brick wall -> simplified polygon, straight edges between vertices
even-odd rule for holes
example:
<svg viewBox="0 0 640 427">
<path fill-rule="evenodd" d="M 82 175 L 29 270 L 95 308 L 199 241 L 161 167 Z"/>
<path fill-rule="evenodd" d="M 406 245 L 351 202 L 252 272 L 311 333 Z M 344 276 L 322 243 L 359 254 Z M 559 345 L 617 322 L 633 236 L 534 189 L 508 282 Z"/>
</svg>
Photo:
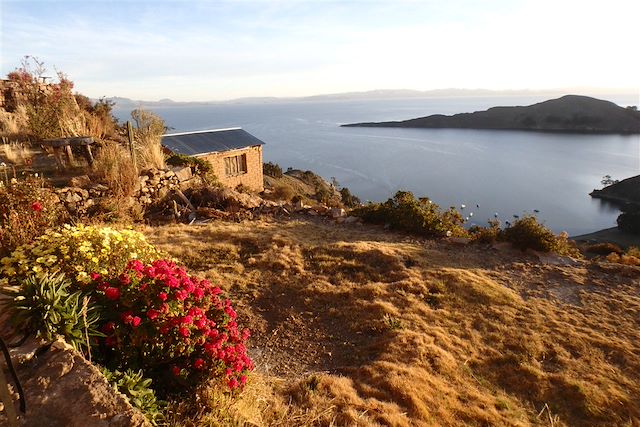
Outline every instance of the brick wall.
<svg viewBox="0 0 640 427">
<path fill-rule="evenodd" d="M 241 184 L 255 191 L 260 192 L 264 190 L 263 177 L 263 173 L 262 146 L 253 146 L 253 147 L 200 156 L 199 157 L 207 161 L 212 165 L 214 173 L 223 185 L 233 188 Z M 241 155 L 246 153 L 246 160 L 247 172 L 236 176 L 227 176 L 225 165 L 225 158 Z"/>
</svg>

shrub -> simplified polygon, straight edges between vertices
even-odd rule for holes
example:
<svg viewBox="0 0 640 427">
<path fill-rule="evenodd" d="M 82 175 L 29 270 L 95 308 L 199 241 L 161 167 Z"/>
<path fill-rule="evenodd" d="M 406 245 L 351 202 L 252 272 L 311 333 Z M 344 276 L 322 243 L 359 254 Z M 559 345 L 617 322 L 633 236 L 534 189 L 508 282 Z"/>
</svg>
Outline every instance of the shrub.
<svg viewBox="0 0 640 427">
<path fill-rule="evenodd" d="M 503 230 L 501 234 L 501 239 L 508 241 L 521 250 L 531 249 L 544 252 L 553 252 L 562 255 L 580 257 L 580 253 L 573 243 L 568 240 L 568 236 L 564 233 L 557 235 L 543 225 L 539 223 L 534 216 L 525 216 L 517 220 L 511 225 Z"/>
<path fill-rule="evenodd" d="M 283 176 L 283 172 L 281 167 L 277 164 L 270 162 L 266 163 L 263 163 L 263 174 L 269 176 L 276 178 L 282 178 Z"/>
<path fill-rule="evenodd" d="M 58 225 L 66 218 L 66 212 L 60 204 L 56 195 L 52 190 L 44 186 L 43 180 L 35 177 L 30 177 L 25 180 L 12 180 L 6 185 L 0 184 L 0 257 L 7 255 L 18 246 L 28 243 L 41 234 L 48 228 Z"/>
<path fill-rule="evenodd" d="M 342 202 L 346 207 L 353 208 L 360 205 L 361 203 L 360 199 L 357 196 L 353 195 L 347 187 L 344 187 L 340 189 L 341 200 Z"/>
<path fill-rule="evenodd" d="M 469 229 L 471 236 L 472 241 L 479 243 L 493 243 L 500 239 L 501 232 L 500 223 L 498 220 L 489 220 L 489 227 L 474 226 Z"/>
<path fill-rule="evenodd" d="M 83 302 L 80 291 L 70 292 L 71 282 L 61 274 L 46 273 L 40 276 L 30 276 L 20 282 L 19 286 L 0 287 L 0 292 L 9 298 L 2 300 L 4 306 L 11 312 L 11 320 L 16 328 L 29 334 L 33 333 L 46 340 L 54 340 L 56 335 L 62 335 L 68 343 L 79 349 L 88 347 L 88 338 L 100 335 L 95 327 L 98 320 L 98 316 L 94 307 L 88 307 L 83 314 Z"/>
<path fill-rule="evenodd" d="M 275 200 L 280 200 L 291 201 L 296 194 L 294 189 L 290 185 L 286 184 L 279 184 L 274 187 L 274 190 L 271 197 Z"/>
<path fill-rule="evenodd" d="M 105 275 L 119 274 L 130 259 L 138 259 L 147 262 L 162 256 L 153 246 L 149 244 L 141 233 L 128 229 L 118 230 L 107 227 L 85 226 L 80 224 L 76 226 L 66 225 L 59 230 L 48 230 L 34 241 L 19 247 L 8 256 L 0 260 L 0 286 L 8 284 L 17 284 L 31 275 L 43 276 L 48 272 L 59 270 L 72 282 L 87 283 L 91 281 L 89 273 L 96 272 Z"/>
<path fill-rule="evenodd" d="M 195 175 L 199 175 L 207 184 L 212 185 L 218 184 L 218 180 L 210 163 L 200 158 L 174 153 L 166 159 L 166 164 L 174 166 L 186 166 L 190 167 L 193 174 Z"/>
<path fill-rule="evenodd" d="M 122 371 L 117 370 L 113 371 L 103 367 L 102 373 L 115 390 L 125 395 L 131 404 L 142 412 L 150 423 L 154 426 L 161 424 L 165 420 L 162 411 L 163 402 L 158 400 L 154 391 L 151 387 L 152 380 L 144 377 L 143 370 L 136 371 L 129 369 Z"/>
<path fill-rule="evenodd" d="M 636 266 L 640 266 L 640 248 L 634 247 L 629 247 L 625 253 L 618 253 L 612 252 L 606 257 L 607 261 L 620 264 Z"/>
<path fill-rule="evenodd" d="M 398 191 L 393 198 L 383 203 L 373 203 L 354 209 L 353 214 L 360 217 L 366 222 L 381 224 L 387 224 L 393 228 L 431 237 L 455 236 L 460 237 L 466 236 L 467 232 L 463 226 L 464 221 L 460 214 L 453 208 L 443 212 L 427 198 L 416 199 L 411 192 Z"/>
<path fill-rule="evenodd" d="M 188 275 L 185 270 L 166 260 L 158 260 L 149 265 L 144 265 L 139 261 L 135 260 L 130 262 L 122 274 L 115 279 L 105 280 L 99 275 L 93 274 L 94 281 L 85 289 L 93 294 L 103 308 L 101 330 L 107 336 L 101 340 L 102 357 L 107 367 L 121 369 L 125 368 L 140 369 L 168 390 L 176 385 L 189 386 L 211 375 L 224 379 L 231 390 L 245 385 L 247 372 L 253 368 L 253 364 L 246 354 L 245 342 L 249 335 L 249 330 L 238 331 L 235 313 L 229 300 L 222 297 L 222 291 L 208 282 Z"/>
<path fill-rule="evenodd" d="M 126 148 L 115 142 L 107 142 L 101 147 L 96 156 L 93 168 L 93 174 L 97 180 L 106 184 L 111 190 L 114 196 L 119 197 L 127 197 L 133 195 L 138 184 L 138 172 L 132 160 L 130 152 Z"/>
</svg>

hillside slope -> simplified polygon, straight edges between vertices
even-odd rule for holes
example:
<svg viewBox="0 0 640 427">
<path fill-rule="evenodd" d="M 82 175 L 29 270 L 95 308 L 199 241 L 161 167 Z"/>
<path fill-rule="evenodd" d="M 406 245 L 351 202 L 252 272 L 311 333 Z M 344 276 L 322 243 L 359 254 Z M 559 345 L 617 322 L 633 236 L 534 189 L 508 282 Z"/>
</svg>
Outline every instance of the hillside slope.
<svg viewBox="0 0 640 427">
<path fill-rule="evenodd" d="M 567 95 L 560 98 L 546 101 L 528 106 L 502 107 L 494 107 L 484 111 L 456 114 L 451 116 L 435 115 L 402 121 L 362 123 L 342 125 L 348 127 L 352 126 L 361 127 L 389 127 L 499 129 L 584 132 L 593 133 L 640 133 L 640 112 L 621 107 L 611 102 L 585 96 L 573 95 Z"/>
<path fill-rule="evenodd" d="M 590 193 L 591 197 L 599 198 L 619 203 L 631 203 L 640 205 L 640 175 L 632 177 L 620 181 L 614 184 L 608 186 L 600 190 L 597 189 Z"/>
<path fill-rule="evenodd" d="M 581 261 L 567 262 L 553 257 L 542 263 L 538 257 L 511 250 L 423 240 L 366 226 L 342 226 L 306 219 L 302 220 L 176 225 L 146 229 L 149 239 L 196 271 L 224 287 L 232 295 L 239 312 L 239 322 L 253 330 L 249 348 L 258 370 L 239 399 L 208 415 L 199 410 L 195 422 L 210 425 L 247 422 L 252 425 L 323 426 L 335 425 L 456 426 L 462 425 L 629 426 L 640 422 L 640 269 Z"/>
</svg>

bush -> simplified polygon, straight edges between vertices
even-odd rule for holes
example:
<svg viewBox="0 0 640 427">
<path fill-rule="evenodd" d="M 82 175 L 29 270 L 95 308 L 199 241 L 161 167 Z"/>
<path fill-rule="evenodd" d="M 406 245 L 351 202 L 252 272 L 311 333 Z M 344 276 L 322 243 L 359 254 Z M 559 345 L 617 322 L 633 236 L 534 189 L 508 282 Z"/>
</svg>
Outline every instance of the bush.
<svg viewBox="0 0 640 427">
<path fill-rule="evenodd" d="M 58 231 L 50 229 L 31 243 L 20 246 L 7 257 L 0 259 L 0 286 L 19 283 L 31 275 L 42 276 L 54 270 L 60 270 L 70 280 L 75 283 L 89 283 L 91 279 L 89 274 L 94 271 L 104 275 L 118 274 L 127 264 L 129 259 L 138 259 L 147 262 L 160 257 L 161 253 L 148 243 L 141 233 L 128 229 L 118 230 L 107 227 L 85 226 L 81 225 L 73 226 L 66 225 Z"/>
<path fill-rule="evenodd" d="M 192 385 L 211 375 L 224 379 L 231 390 L 245 385 L 247 372 L 253 368 L 253 364 L 246 354 L 245 342 L 249 335 L 249 330 L 239 331 L 235 313 L 229 300 L 222 297 L 222 291 L 208 282 L 188 275 L 185 270 L 166 260 L 158 260 L 147 266 L 135 260 L 130 262 L 122 274 L 115 279 L 105 280 L 99 275 L 93 275 L 94 280 L 87 288 L 96 298 L 103 311 L 101 330 L 106 336 L 101 342 L 101 358 L 107 367 L 119 369 L 129 368 L 140 369 L 168 390 L 177 385 Z"/>
<path fill-rule="evenodd" d="M 269 176 L 276 178 L 282 178 L 283 176 L 283 172 L 281 167 L 277 164 L 270 162 L 266 163 L 263 163 L 263 174 Z"/>
<path fill-rule="evenodd" d="M 580 253 L 573 243 L 568 240 L 568 236 L 564 233 L 556 236 L 553 232 L 538 222 L 534 216 L 525 216 L 517 220 L 511 225 L 503 230 L 501 234 L 501 239 L 510 242 L 514 246 L 522 250 L 531 249 L 544 252 L 553 252 L 562 255 L 580 257 Z"/>
<path fill-rule="evenodd" d="M 12 180 L 6 185 L 0 185 L 0 257 L 6 256 L 17 247 L 27 243 L 43 233 L 48 228 L 56 226 L 66 219 L 66 212 L 59 202 L 57 197 L 53 191 L 45 186 L 42 179 L 31 177 L 24 180 Z"/>
<path fill-rule="evenodd" d="M 33 333 L 46 340 L 54 340 L 57 334 L 63 336 L 67 342 L 79 350 L 88 347 L 88 338 L 100 335 L 95 327 L 98 320 L 98 316 L 94 307 L 88 307 L 83 313 L 83 302 L 80 291 L 70 292 L 71 282 L 61 274 L 46 273 L 40 276 L 31 276 L 21 281 L 20 286 L 0 287 L 0 292 L 9 298 L 1 301 L 11 313 L 11 321 L 17 329 L 29 334 Z"/>
<path fill-rule="evenodd" d="M 352 194 L 348 188 L 344 187 L 340 189 L 341 200 L 342 202 L 346 207 L 353 208 L 360 205 L 361 203 L 360 199 L 356 196 Z"/>
<path fill-rule="evenodd" d="M 471 234 L 471 238 L 473 242 L 482 243 L 493 243 L 500 239 L 501 232 L 500 223 L 498 220 L 489 220 L 489 227 L 474 226 L 469 229 L 469 233 Z"/>
<path fill-rule="evenodd" d="M 103 367 L 102 372 L 109 383 L 113 386 L 116 391 L 125 395 L 131 404 L 142 412 L 150 423 L 154 426 L 160 425 L 165 420 L 162 411 L 163 402 L 158 400 L 154 391 L 151 387 L 152 380 L 144 377 L 143 370 L 136 371 L 129 369 L 122 371 L 117 370 L 113 371 Z"/>
<path fill-rule="evenodd" d="M 392 228 L 406 231 L 430 237 L 442 237 L 449 236 L 464 237 L 468 234 L 463 225 L 463 218 L 454 208 L 441 212 L 438 206 L 426 198 L 416 199 L 411 192 L 398 191 L 393 198 L 383 203 L 373 203 L 354 209 L 353 215 L 360 217 L 363 221 L 378 224 L 387 224 Z"/>
<path fill-rule="evenodd" d="M 275 200 L 279 200 L 290 201 L 296 196 L 295 190 L 291 186 L 287 184 L 279 184 L 274 187 L 274 190 L 271 197 Z"/>
<path fill-rule="evenodd" d="M 190 167 L 193 174 L 195 175 L 199 175 L 207 184 L 212 185 L 218 184 L 218 180 L 210 163 L 200 158 L 181 154 L 177 154 L 173 153 L 166 159 L 166 164 L 174 166 L 186 166 Z"/>
</svg>

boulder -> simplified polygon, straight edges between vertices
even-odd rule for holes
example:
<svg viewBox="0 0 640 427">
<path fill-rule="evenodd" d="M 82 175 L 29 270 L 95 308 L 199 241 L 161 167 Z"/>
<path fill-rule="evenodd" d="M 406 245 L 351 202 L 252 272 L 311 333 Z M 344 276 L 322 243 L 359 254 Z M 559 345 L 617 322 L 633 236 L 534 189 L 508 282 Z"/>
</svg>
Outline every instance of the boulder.
<svg viewBox="0 0 640 427">
<path fill-rule="evenodd" d="M 175 167 L 171 169 L 171 170 L 180 182 L 186 181 L 192 178 L 192 174 L 191 169 L 190 167 Z"/>
<path fill-rule="evenodd" d="M 343 208 L 332 208 L 330 212 L 331 213 L 331 217 L 335 219 L 340 218 L 342 218 L 346 216 L 346 212 L 345 211 Z"/>
</svg>

